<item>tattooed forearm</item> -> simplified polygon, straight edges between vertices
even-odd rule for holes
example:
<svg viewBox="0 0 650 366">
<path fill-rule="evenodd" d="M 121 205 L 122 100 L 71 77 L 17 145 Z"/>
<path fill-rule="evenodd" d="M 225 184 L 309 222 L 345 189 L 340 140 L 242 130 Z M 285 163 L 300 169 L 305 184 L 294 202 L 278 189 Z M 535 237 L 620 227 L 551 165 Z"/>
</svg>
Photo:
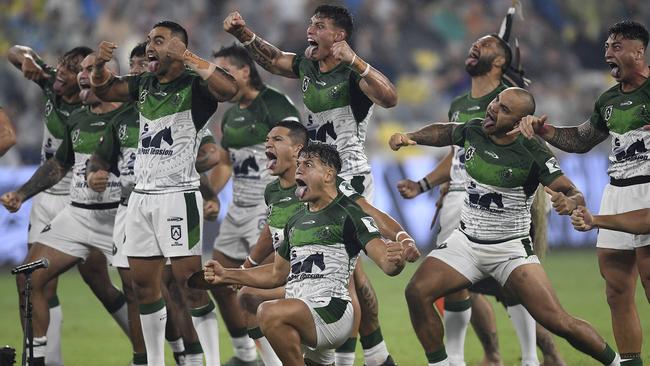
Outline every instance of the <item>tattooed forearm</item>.
<svg viewBox="0 0 650 366">
<path fill-rule="evenodd" d="M 93 154 L 89 160 L 86 171 L 86 174 L 97 171 L 102 170 L 108 171 L 110 168 L 110 164 L 96 154 Z"/>
<path fill-rule="evenodd" d="M 554 127 L 555 132 L 554 135 L 547 140 L 551 145 L 560 149 L 566 152 L 577 153 L 585 153 L 589 151 L 608 137 L 607 133 L 595 128 L 588 120 L 580 125 L 573 127 Z"/>
<path fill-rule="evenodd" d="M 254 59 L 257 63 L 268 71 L 273 72 L 272 69 L 273 61 L 282 53 L 279 49 L 258 36 L 256 36 L 255 40 L 246 47 L 249 51 Z"/>
<path fill-rule="evenodd" d="M 65 175 L 68 170 L 55 159 L 51 158 L 41 165 L 30 179 L 22 186 L 18 189 L 17 193 L 23 196 L 25 201 L 26 200 L 43 191 L 53 186 L 61 180 Z"/>
<path fill-rule="evenodd" d="M 452 145 L 452 135 L 454 128 L 459 124 L 453 123 L 434 123 L 420 129 L 420 130 L 413 132 L 407 134 L 409 138 L 415 141 L 420 145 L 439 146 L 445 146 Z"/>
</svg>

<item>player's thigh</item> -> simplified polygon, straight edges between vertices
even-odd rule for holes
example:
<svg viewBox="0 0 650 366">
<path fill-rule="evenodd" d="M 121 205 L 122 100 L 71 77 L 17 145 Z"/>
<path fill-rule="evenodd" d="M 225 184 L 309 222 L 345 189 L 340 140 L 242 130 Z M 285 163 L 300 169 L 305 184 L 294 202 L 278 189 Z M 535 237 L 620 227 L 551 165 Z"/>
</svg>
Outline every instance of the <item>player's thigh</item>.
<svg viewBox="0 0 650 366">
<path fill-rule="evenodd" d="M 267 301 L 261 304 L 258 309 L 257 314 L 258 321 L 262 328 L 262 331 L 268 336 L 274 333 L 274 326 L 284 324 L 291 326 L 300 334 L 301 342 L 311 347 L 315 347 L 317 343 L 317 336 L 315 323 L 309 306 L 301 300 L 297 299 L 280 299 Z"/>
<path fill-rule="evenodd" d="M 638 274 L 636 262 L 636 255 L 634 250 L 620 250 L 598 247 L 597 254 L 601 276 L 605 279 L 606 285 L 606 289 L 608 298 L 612 296 L 618 296 L 624 294 L 628 296 L 633 296 L 634 291 Z"/>
<path fill-rule="evenodd" d="M 562 319 L 562 316 L 566 313 L 561 306 L 556 293 L 551 284 L 545 271 L 541 265 L 536 263 L 531 263 L 517 267 L 512 271 L 505 284 L 505 288 L 515 294 L 533 317 L 544 326 L 547 326 Z"/>
<path fill-rule="evenodd" d="M 152 222 L 154 226 L 154 230 L 159 247 L 165 257 L 169 258 L 193 256 L 200 256 L 202 253 L 202 229 L 201 224 L 203 220 L 202 197 L 198 191 L 192 191 L 188 192 L 180 192 L 163 194 L 156 196 L 157 208 L 152 216 Z M 176 276 L 176 269 L 174 273 Z"/>
<path fill-rule="evenodd" d="M 68 270 L 82 259 L 58 250 L 50 246 L 44 245 L 40 243 L 35 243 L 32 246 L 25 261 L 26 263 L 38 260 L 45 257 L 48 261 L 48 267 L 39 269 L 32 273 L 32 283 L 35 289 L 36 288 L 42 291 L 48 282 Z"/>
<path fill-rule="evenodd" d="M 28 243 L 33 243 L 37 242 L 41 233 L 60 212 L 69 204 L 70 200 L 69 195 L 54 195 L 42 192 L 32 198 L 32 205 L 29 218 L 28 239 Z"/>
<path fill-rule="evenodd" d="M 252 314 L 256 314 L 259 305 L 266 301 L 281 299 L 285 297 L 285 291 L 284 287 L 280 287 L 273 289 L 260 289 L 252 287 L 244 286 L 237 293 L 238 301 L 242 308 Z"/>
<path fill-rule="evenodd" d="M 637 247 L 635 251 L 638 271 L 644 288 L 646 293 L 647 300 L 650 302 L 650 246 L 644 246 L 642 247 Z"/>
</svg>

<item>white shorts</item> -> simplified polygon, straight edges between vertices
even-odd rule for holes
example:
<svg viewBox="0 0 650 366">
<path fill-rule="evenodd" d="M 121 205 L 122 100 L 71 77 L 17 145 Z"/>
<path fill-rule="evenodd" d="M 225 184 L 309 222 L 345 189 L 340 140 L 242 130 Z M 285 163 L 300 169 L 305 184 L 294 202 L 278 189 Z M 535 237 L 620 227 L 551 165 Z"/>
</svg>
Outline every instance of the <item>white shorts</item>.
<svg viewBox="0 0 650 366">
<path fill-rule="evenodd" d="M 125 230 L 124 255 L 131 257 L 148 257 L 163 256 L 167 258 L 185 256 L 201 256 L 202 249 L 203 199 L 198 191 L 179 192 L 159 194 L 147 194 L 134 191 L 129 198 Z"/>
<path fill-rule="evenodd" d="M 334 363 L 335 349 L 342 345 L 351 336 L 353 328 L 354 318 L 352 303 L 346 301 L 346 307 L 342 314 L 335 314 L 326 309 L 329 303 L 314 302 L 304 299 L 300 299 L 309 307 L 314 321 L 317 335 L 317 342 L 316 347 L 303 346 L 304 357 L 319 364 L 329 365 Z M 318 312 L 325 315 L 330 320 L 325 320 Z M 344 301 L 339 298 L 334 301 Z"/>
<path fill-rule="evenodd" d="M 466 193 L 464 189 L 459 191 L 449 191 L 443 200 L 443 205 L 439 214 L 440 220 L 440 231 L 437 236 L 436 245 L 438 246 L 445 242 L 450 237 L 451 233 L 459 227 L 460 221 L 460 216 Z"/>
<path fill-rule="evenodd" d="M 128 258 L 124 253 L 125 232 L 127 212 L 127 206 L 120 204 L 117 210 L 113 234 L 113 251 L 112 266 L 120 268 L 129 268 Z"/>
<path fill-rule="evenodd" d="M 614 186 L 609 184 L 605 187 L 602 198 L 599 214 L 604 215 L 616 214 L 646 208 L 650 208 L 650 183 L 645 183 L 623 187 Z M 650 245 L 650 235 L 636 235 L 623 232 L 603 229 L 599 229 L 597 240 L 597 248 L 603 248 L 621 250 L 633 250 L 639 247 Z"/>
<path fill-rule="evenodd" d="M 472 241 L 457 228 L 450 236 L 445 243 L 430 252 L 428 256 L 439 259 L 450 266 L 465 277 L 473 284 L 488 276 L 492 277 L 504 286 L 512 271 L 522 265 L 534 263 L 539 264 L 539 259 L 533 253 L 530 237 L 515 239 L 495 244 L 480 244 Z"/>
<path fill-rule="evenodd" d="M 29 218 L 28 239 L 28 243 L 33 243 L 38 242 L 38 238 L 41 232 L 70 202 L 70 195 L 58 195 L 42 192 L 32 198 L 32 205 Z"/>
<path fill-rule="evenodd" d="M 352 187 L 360 194 L 370 203 L 373 204 L 374 194 L 374 181 L 371 173 L 356 175 L 340 175 L 341 178 L 349 182 Z"/>
<path fill-rule="evenodd" d="M 214 242 L 214 249 L 222 253 L 230 258 L 243 261 L 256 244 L 262 230 L 266 226 L 268 215 L 268 207 L 263 203 L 257 206 L 245 207 L 235 205 L 231 203 L 228 209 L 228 212 L 219 229 L 219 233 Z"/>
<path fill-rule="evenodd" d="M 84 259 L 89 255 L 90 249 L 92 247 L 100 249 L 104 254 L 110 263 L 111 262 L 113 246 L 113 230 L 115 217 L 117 209 L 91 209 L 76 207 L 71 204 L 65 207 L 51 222 L 43 231 L 38 240 L 40 243 L 72 256 L 78 257 Z"/>
</svg>

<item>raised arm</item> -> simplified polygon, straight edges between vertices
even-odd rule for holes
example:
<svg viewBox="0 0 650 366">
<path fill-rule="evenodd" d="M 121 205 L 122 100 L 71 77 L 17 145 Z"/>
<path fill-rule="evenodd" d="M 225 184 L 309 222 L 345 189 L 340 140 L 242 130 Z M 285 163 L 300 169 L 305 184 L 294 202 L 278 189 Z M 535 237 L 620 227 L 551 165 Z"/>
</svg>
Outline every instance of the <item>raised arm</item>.
<svg viewBox="0 0 650 366">
<path fill-rule="evenodd" d="M 19 210 L 23 202 L 37 194 L 53 186 L 63 178 L 69 168 L 64 167 L 57 159 L 51 158 L 39 167 L 29 180 L 16 191 L 3 194 L 0 200 L 5 207 L 11 212 L 15 212 Z"/>
<path fill-rule="evenodd" d="M 389 140 L 389 145 L 392 150 L 396 151 L 405 146 L 416 145 L 416 144 L 432 146 L 445 146 L 452 145 L 453 143 L 452 135 L 455 128 L 461 125 L 458 123 L 433 123 L 422 128 L 414 132 L 402 133 L 394 133 Z"/>
<path fill-rule="evenodd" d="M 575 229 L 579 231 L 586 231 L 597 228 L 620 231 L 638 235 L 643 235 L 650 234 L 650 208 L 646 208 L 622 213 L 613 215 L 592 215 L 586 207 L 579 207 L 572 215 L 572 223 Z"/>
<path fill-rule="evenodd" d="M 43 64 L 43 62 L 37 53 L 27 46 L 15 45 L 9 49 L 7 57 L 11 64 L 18 69 L 21 70 L 26 79 L 34 81 L 50 78 L 50 75 L 45 72 L 39 63 Z"/>
<path fill-rule="evenodd" d="M 196 55 L 187 49 L 184 43 L 178 37 L 173 37 L 170 41 L 169 50 L 170 54 L 179 54 L 185 65 L 194 71 L 206 81 L 208 88 L 214 98 L 221 102 L 231 100 L 238 91 L 238 86 L 236 81 L 233 76 L 220 67 Z"/>
<path fill-rule="evenodd" d="M 127 102 L 132 100 L 130 94 L 127 80 L 122 78 L 117 77 L 111 73 L 106 66 L 106 63 L 110 61 L 113 57 L 113 53 L 117 46 L 113 43 L 102 40 L 98 47 L 95 63 L 91 75 L 91 86 L 95 95 L 104 101 L 111 102 Z"/>
<path fill-rule="evenodd" d="M 224 30 L 232 35 L 239 40 L 242 44 L 251 54 L 253 58 L 258 64 L 271 73 L 290 78 L 296 78 L 298 77 L 293 71 L 292 65 L 295 55 L 294 53 L 284 52 L 255 34 L 246 24 L 241 15 L 237 12 L 233 12 L 227 16 L 223 23 Z"/>
<path fill-rule="evenodd" d="M 368 242 L 365 247 L 367 255 L 376 263 L 383 272 L 390 276 L 396 276 L 403 270 L 405 265 L 403 257 L 402 243 L 393 242 L 385 243 L 382 239 L 376 238 Z"/>
<path fill-rule="evenodd" d="M 269 264 L 251 268 L 243 269 L 225 269 L 215 260 L 210 260 L 205 263 L 205 280 L 214 285 L 222 284 L 226 286 L 230 284 L 248 286 L 257 288 L 270 289 L 278 287 L 286 283 L 290 268 L 290 263 L 280 255 L 276 255 L 273 264 Z"/>
<path fill-rule="evenodd" d="M 3 156 L 10 148 L 16 144 L 16 135 L 14 127 L 8 117 L 4 111 L 0 106 L 0 156 Z"/>
<path fill-rule="evenodd" d="M 397 184 L 398 191 L 403 198 L 410 199 L 435 187 L 451 180 L 450 171 L 453 158 L 453 148 L 452 151 L 443 158 L 436 168 L 420 180 L 416 182 L 408 179 L 400 180 Z"/>
<path fill-rule="evenodd" d="M 536 134 L 540 136 L 550 144 L 555 147 L 566 152 L 575 153 L 585 153 L 589 151 L 594 147 L 605 140 L 610 134 L 597 128 L 588 120 L 577 126 L 569 127 L 557 127 L 546 123 L 546 116 L 537 117 L 535 116 L 526 116 L 521 121 L 519 127 L 515 128 L 511 133 L 521 133 L 526 137 L 530 139 Z"/>
</svg>

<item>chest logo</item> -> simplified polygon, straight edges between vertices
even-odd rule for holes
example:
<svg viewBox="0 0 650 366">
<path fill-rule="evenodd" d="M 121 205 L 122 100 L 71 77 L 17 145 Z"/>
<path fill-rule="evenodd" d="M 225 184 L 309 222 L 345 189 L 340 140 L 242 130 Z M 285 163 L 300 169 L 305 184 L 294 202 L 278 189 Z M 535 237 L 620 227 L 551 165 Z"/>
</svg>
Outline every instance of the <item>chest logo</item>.
<svg viewBox="0 0 650 366">
<path fill-rule="evenodd" d="M 126 140 L 127 136 L 127 127 L 125 124 L 121 124 L 118 131 L 118 138 L 122 141 Z"/>
<path fill-rule="evenodd" d="M 634 103 L 630 100 L 628 100 L 619 104 L 621 105 L 619 106 L 628 106 L 633 104 Z"/>
<path fill-rule="evenodd" d="M 452 116 L 450 121 L 452 122 L 456 122 L 458 121 L 460 112 L 459 111 L 455 111 L 452 115 Z"/>
<path fill-rule="evenodd" d="M 176 93 L 171 99 L 170 101 L 172 105 L 177 106 L 179 106 L 181 102 L 181 97 L 179 93 Z"/>
<path fill-rule="evenodd" d="M 254 170 L 255 172 L 259 172 L 259 166 L 256 161 L 255 156 L 251 155 L 242 161 L 241 164 L 237 164 L 237 160 L 234 153 L 231 156 L 231 160 L 233 163 L 233 169 L 235 176 L 249 176 L 249 170 Z"/>
<path fill-rule="evenodd" d="M 148 93 L 148 90 L 144 89 L 140 92 L 139 98 L 139 102 L 140 104 L 144 104 Z"/>
<path fill-rule="evenodd" d="M 494 192 L 482 192 L 478 189 L 473 181 L 467 189 L 468 197 L 470 204 L 476 205 L 485 210 L 490 210 L 493 204 L 498 208 L 504 208 L 503 202 L 503 198 L 501 194 Z"/>
<path fill-rule="evenodd" d="M 98 122 L 91 123 L 90 125 L 94 127 L 100 127 L 105 126 L 106 123 L 102 121 L 98 121 Z"/>
<path fill-rule="evenodd" d="M 338 86 L 340 85 L 337 85 L 330 89 L 329 94 L 331 99 L 336 99 L 340 97 L 341 93 L 341 88 Z"/>
<path fill-rule="evenodd" d="M 475 153 L 475 148 L 472 146 L 471 146 L 467 148 L 465 152 L 465 162 L 467 162 L 472 159 Z"/>
<path fill-rule="evenodd" d="M 45 116 L 48 117 L 51 113 L 53 109 L 53 105 L 51 101 L 49 99 L 46 103 L 45 110 Z"/>
<path fill-rule="evenodd" d="M 606 122 L 609 121 L 610 118 L 612 114 L 613 108 L 613 106 L 611 105 L 607 106 L 606 105 L 604 116 L 604 118 Z"/>
<path fill-rule="evenodd" d="M 309 84 L 311 80 L 308 76 L 303 77 L 302 88 L 303 93 L 305 93 L 307 91 Z"/>
<path fill-rule="evenodd" d="M 172 135 L 171 126 L 157 132 L 152 136 L 150 135 L 142 138 L 142 146 L 146 148 L 152 147 L 156 148 L 160 148 L 163 140 L 170 146 L 173 145 L 174 141 Z"/>
<path fill-rule="evenodd" d="M 481 109 L 480 106 L 476 105 L 477 106 L 473 106 L 467 109 L 467 111 L 476 111 Z"/>
<path fill-rule="evenodd" d="M 328 83 L 318 80 L 316 80 L 315 83 L 320 86 L 326 86 L 327 84 Z"/>
<path fill-rule="evenodd" d="M 545 164 L 548 169 L 550 174 L 552 174 L 560 170 L 560 166 L 559 163 L 555 157 L 551 157 Z"/>
<path fill-rule="evenodd" d="M 73 143 L 77 143 L 79 139 L 80 131 L 79 129 L 75 129 L 72 133 L 71 138 Z"/>
</svg>

